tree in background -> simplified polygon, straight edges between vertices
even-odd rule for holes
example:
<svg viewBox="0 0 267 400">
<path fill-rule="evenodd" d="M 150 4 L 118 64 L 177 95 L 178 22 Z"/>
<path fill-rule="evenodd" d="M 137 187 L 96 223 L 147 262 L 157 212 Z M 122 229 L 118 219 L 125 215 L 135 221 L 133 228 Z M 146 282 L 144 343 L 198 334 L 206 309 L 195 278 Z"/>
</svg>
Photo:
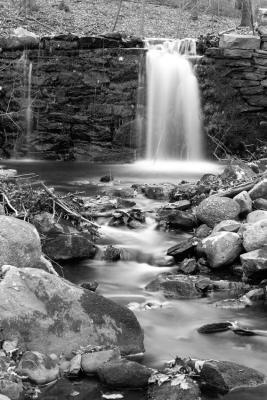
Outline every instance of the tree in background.
<svg viewBox="0 0 267 400">
<path fill-rule="evenodd" d="M 252 26 L 252 13 L 251 0 L 242 0 L 242 8 L 241 21 L 240 26 Z"/>
</svg>

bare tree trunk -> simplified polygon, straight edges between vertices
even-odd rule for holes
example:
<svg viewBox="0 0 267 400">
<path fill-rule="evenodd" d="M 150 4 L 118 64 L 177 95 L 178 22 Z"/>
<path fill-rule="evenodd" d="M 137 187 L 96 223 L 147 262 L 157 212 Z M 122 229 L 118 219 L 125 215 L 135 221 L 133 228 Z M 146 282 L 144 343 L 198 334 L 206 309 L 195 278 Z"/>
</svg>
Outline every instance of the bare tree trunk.
<svg viewBox="0 0 267 400">
<path fill-rule="evenodd" d="M 118 20 L 122 5 L 122 1 L 124 0 L 120 0 L 118 7 L 118 8 L 115 20 L 112 31 L 114 32 L 117 24 Z"/>
<path fill-rule="evenodd" d="M 197 20 L 198 18 L 198 11 L 197 7 L 198 3 L 198 0 L 191 0 L 191 16 L 190 16 L 192 20 Z"/>
<path fill-rule="evenodd" d="M 249 0 L 242 0 L 242 13 L 240 26 L 251 26 L 251 20 L 252 22 L 251 13 L 251 5 Z"/>
</svg>

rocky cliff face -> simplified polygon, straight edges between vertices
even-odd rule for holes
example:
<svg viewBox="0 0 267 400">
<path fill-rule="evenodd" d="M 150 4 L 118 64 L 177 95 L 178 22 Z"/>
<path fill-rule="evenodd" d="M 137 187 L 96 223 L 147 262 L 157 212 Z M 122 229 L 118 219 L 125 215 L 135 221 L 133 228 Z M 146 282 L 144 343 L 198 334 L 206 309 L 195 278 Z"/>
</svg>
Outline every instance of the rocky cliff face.
<svg viewBox="0 0 267 400">
<path fill-rule="evenodd" d="M 56 38 L 44 38 L 31 50 L 22 50 L 17 42 L 4 42 L 5 49 L 0 55 L 0 60 L 3 67 L 0 72 L 0 79 L 3 83 L 0 92 L 0 135 L 2 156 L 31 154 L 46 159 L 75 159 L 104 160 L 128 159 L 133 157 L 135 147 L 134 126 L 136 102 L 136 92 L 138 81 L 139 60 L 144 50 L 138 47 L 143 43 L 135 39 L 127 40 L 120 37 L 83 37 L 61 36 Z"/>
</svg>

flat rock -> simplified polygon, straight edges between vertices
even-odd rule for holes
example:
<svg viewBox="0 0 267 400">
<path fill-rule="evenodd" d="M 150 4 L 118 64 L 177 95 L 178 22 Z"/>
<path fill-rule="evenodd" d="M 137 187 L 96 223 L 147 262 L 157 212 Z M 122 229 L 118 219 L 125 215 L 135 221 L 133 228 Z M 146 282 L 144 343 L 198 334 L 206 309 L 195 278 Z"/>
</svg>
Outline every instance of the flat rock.
<svg viewBox="0 0 267 400">
<path fill-rule="evenodd" d="M 75 285 L 59 277 L 38 269 L 27 268 L 19 269 L 11 266 L 7 266 L 2 269 L 2 279 L 0 283 L 0 304 L 2 304 L 0 315 L 3 339 L 8 340 L 15 334 L 19 334 L 23 338 L 28 349 L 45 353 L 68 354 L 82 346 L 90 345 L 94 346 L 105 344 L 111 346 L 118 346 L 123 354 L 132 354 L 144 352 L 143 337 L 143 332 L 134 314 L 129 310 L 95 293 Z"/>
<path fill-rule="evenodd" d="M 266 245 L 267 241 L 267 220 L 262 220 L 253 224 L 249 224 L 247 223 L 242 226 L 243 241 L 243 245 L 245 249 L 247 252 L 258 249 Z"/>
<path fill-rule="evenodd" d="M 0 265 L 9 264 L 13 265 L 19 268 L 30 267 L 37 267 L 40 261 L 41 255 L 42 254 L 40 238 L 36 228 L 32 225 L 26 222 L 13 217 L 0 215 Z"/>
<path fill-rule="evenodd" d="M 242 386 L 253 387 L 258 385 L 264 383 L 266 378 L 263 374 L 256 370 L 242 365 L 237 364 L 233 362 L 225 361 L 205 361 L 202 368 L 200 373 L 200 377 L 206 384 L 211 390 L 221 394 L 225 394 L 229 391 Z"/>
<path fill-rule="evenodd" d="M 250 35 L 228 34 L 225 34 L 221 35 L 220 40 L 219 47 L 226 49 L 238 49 L 255 50 L 260 48 L 260 43 L 261 41 L 259 36 Z"/>
<path fill-rule="evenodd" d="M 36 351 L 28 351 L 23 354 L 18 366 L 18 371 L 22 376 L 26 376 L 34 383 L 39 385 L 49 383 L 55 381 L 59 376 L 59 367 L 56 362 L 47 355 L 40 353 Z"/>
<path fill-rule="evenodd" d="M 252 210 L 252 200 L 250 197 L 249 193 L 246 191 L 242 191 L 242 192 L 236 195 L 233 199 L 234 200 L 239 204 L 240 208 L 240 213 L 244 215 L 245 214 L 250 213 Z"/>
<path fill-rule="evenodd" d="M 213 235 L 218 233 L 219 232 L 235 232 L 235 233 L 239 231 L 241 224 L 240 222 L 233 220 L 225 220 L 223 221 L 222 221 L 214 227 L 211 234 Z"/>
<path fill-rule="evenodd" d="M 245 277 L 253 280 L 254 279 L 261 280 L 267 278 L 267 246 L 265 246 L 260 249 L 254 250 L 240 255 L 240 259 L 242 264 L 243 272 L 243 273 Z"/>
<path fill-rule="evenodd" d="M 148 381 L 152 373 L 151 369 L 136 362 L 123 359 L 124 360 L 115 360 L 109 361 L 100 366 L 97 372 L 99 379 L 109 386 L 114 387 L 119 387 L 140 388 L 148 386 Z"/>
<path fill-rule="evenodd" d="M 261 210 L 255 210 L 247 215 L 247 223 L 251 223 L 252 224 L 263 220 L 267 220 L 267 211 Z"/>
<path fill-rule="evenodd" d="M 213 227 L 220 222 L 224 220 L 229 220 L 227 219 L 236 220 L 240 212 L 240 208 L 239 204 L 232 199 L 225 197 L 214 196 L 210 196 L 202 201 L 197 208 L 196 213 L 198 220 L 206 224 L 211 227 Z"/>
<path fill-rule="evenodd" d="M 190 212 L 186 211 L 184 211 L 170 207 L 165 206 L 157 211 L 157 219 L 166 221 L 168 226 L 169 227 L 174 229 L 191 230 L 195 227 L 196 227 L 197 223 L 195 215 Z"/>
<path fill-rule="evenodd" d="M 249 194 L 252 200 L 259 199 L 257 198 L 262 198 L 267 200 L 267 179 L 263 179 L 254 186 L 249 192 Z"/>
<path fill-rule="evenodd" d="M 167 251 L 167 255 L 170 256 L 174 257 L 176 261 L 180 261 L 184 259 L 187 256 L 189 256 L 193 254 L 197 243 L 193 240 L 190 238 L 188 239 L 182 240 L 182 241 L 168 249 Z"/>
<path fill-rule="evenodd" d="M 105 363 L 112 360 L 116 360 L 120 359 L 120 353 L 119 349 L 112 349 L 108 350 L 103 350 L 90 353 L 86 353 L 82 354 L 81 363 L 81 367 L 84 373 L 89 375 L 96 374 L 99 367 L 100 368 Z"/>
<path fill-rule="evenodd" d="M 208 262 L 211 268 L 216 268 L 225 266 L 231 264 L 239 255 L 241 253 L 242 247 L 241 239 L 237 233 L 229 232 L 219 232 L 214 235 L 206 238 L 201 241 L 198 246 L 198 251 L 205 254 L 208 260 Z"/>
</svg>

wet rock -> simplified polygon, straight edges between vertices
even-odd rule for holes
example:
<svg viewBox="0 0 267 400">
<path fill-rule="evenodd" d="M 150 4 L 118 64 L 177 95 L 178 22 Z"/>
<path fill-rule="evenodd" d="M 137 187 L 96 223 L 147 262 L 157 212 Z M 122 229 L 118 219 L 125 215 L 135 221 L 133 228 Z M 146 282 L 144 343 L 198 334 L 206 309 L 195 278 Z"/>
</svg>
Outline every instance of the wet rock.
<svg viewBox="0 0 267 400">
<path fill-rule="evenodd" d="M 160 267 L 165 267 L 174 265 L 175 262 L 174 257 L 167 255 L 160 254 L 153 256 L 153 264 L 154 264 Z"/>
<path fill-rule="evenodd" d="M 240 212 L 240 207 L 237 202 L 232 199 L 225 197 L 214 196 L 210 196 L 201 202 L 197 208 L 196 213 L 198 220 L 206 224 L 211 227 L 213 227 L 220 222 L 224 220 L 229 220 L 227 219 L 236 220 Z"/>
<path fill-rule="evenodd" d="M 10 398 L 5 395 L 1 394 L 0 395 L 0 400 L 12 400 Z"/>
<path fill-rule="evenodd" d="M 266 246 L 259 249 L 245 253 L 240 255 L 240 258 L 242 265 L 244 277 L 248 278 L 249 279 L 259 281 L 265 278 L 267 278 L 267 246 Z"/>
<path fill-rule="evenodd" d="M 114 387 L 120 387 L 139 388 L 148 386 L 148 381 L 152 373 L 152 370 L 138 363 L 133 361 L 123 360 L 113 360 L 106 363 L 99 367 L 97 373 L 101 381 L 102 381 L 109 386 Z"/>
<path fill-rule="evenodd" d="M 240 208 L 240 214 L 244 215 L 251 212 L 252 210 L 252 201 L 248 192 L 246 191 L 242 191 L 242 192 L 236 195 L 233 199 L 234 200 L 239 204 Z"/>
<path fill-rule="evenodd" d="M 247 252 L 258 249 L 266 245 L 267 241 L 267 220 L 263 220 L 252 224 L 244 224 L 242 228 L 243 241 L 243 245 L 245 249 Z"/>
<path fill-rule="evenodd" d="M 248 292 L 243 296 L 243 300 L 247 302 L 245 303 L 251 303 L 251 305 L 255 304 L 256 303 L 261 302 L 265 300 L 265 292 L 263 288 L 256 288 L 258 289 L 253 289 Z"/>
<path fill-rule="evenodd" d="M 232 232 L 236 233 L 238 232 L 241 225 L 241 223 L 233 220 L 224 220 L 226 221 L 222 221 L 214 227 L 212 231 L 212 235 L 216 234 L 219 232 Z"/>
<path fill-rule="evenodd" d="M 197 242 L 192 239 L 186 239 L 173 246 L 167 250 L 167 255 L 170 256 L 174 257 L 176 261 L 179 261 L 184 259 L 184 258 L 193 254 L 196 246 Z"/>
<path fill-rule="evenodd" d="M 179 266 L 178 269 L 179 272 L 183 272 L 184 274 L 191 275 L 196 274 L 198 270 L 198 266 L 195 258 L 187 259 L 187 258 L 183 260 Z"/>
<path fill-rule="evenodd" d="M 253 203 L 253 206 L 254 208 L 259 210 L 263 210 L 267 211 L 267 199 L 260 198 L 256 199 Z"/>
<path fill-rule="evenodd" d="M 196 230 L 195 232 L 195 236 L 200 239 L 205 238 L 210 235 L 210 234 L 212 230 L 209 226 L 205 224 L 201 224 Z"/>
<path fill-rule="evenodd" d="M 170 206 L 177 210 L 185 211 L 186 210 L 190 208 L 191 206 L 191 202 L 189 200 L 183 199 L 185 200 L 180 200 L 173 203 L 171 203 L 167 206 Z"/>
<path fill-rule="evenodd" d="M 121 197 L 117 198 L 117 207 L 120 208 L 130 208 L 135 206 L 136 204 L 136 202 L 132 200 L 128 199 L 120 198 Z"/>
<path fill-rule="evenodd" d="M 248 180 L 253 178 L 257 175 L 256 174 L 248 165 L 242 162 L 238 162 L 238 163 L 231 164 L 226 166 L 223 172 L 220 176 L 223 181 L 230 182 L 228 181 Z"/>
<path fill-rule="evenodd" d="M 108 187 L 110 188 L 106 188 L 103 192 L 102 190 L 101 195 L 108 195 L 114 198 L 115 197 L 119 197 L 125 199 L 133 198 L 136 196 L 136 192 L 134 188 L 129 187 L 117 188 L 119 187 L 113 188 L 115 187 Z"/>
<path fill-rule="evenodd" d="M 243 366 L 232 362 L 226 361 L 205 361 L 202 368 L 200 373 L 200 377 L 205 383 L 208 388 L 216 393 L 225 394 L 229 391 L 241 386 L 253 387 L 258 385 L 264 383 L 266 377 L 261 373 L 254 369 Z"/>
<path fill-rule="evenodd" d="M 202 240 L 198 247 L 198 251 L 205 254 L 208 260 L 208 262 L 211 268 L 216 268 L 225 266 L 230 264 L 238 257 L 241 252 L 242 248 L 241 239 L 237 233 L 229 232 L 220 232 L 213 236 L 210 236 Z"/>
<path fill-rule="evenodd" d="M 18 400 L 22 397 L 21 396 L 23 389 L 21 382 L 16 382 L 3 378 L 5 379 L 0 379 L 0 396 L 2 395 L 7 397 L 8 399 L 13 400 Z M 1 396 L 0 398 L 1 400 Z"/>
<path fill-rule="evenodd" d="M 8 266 L 2 272 L 2 279 L 0 283 L 0 303 L 6 305 L 0 311 L 1 326 L 3 330 L 3 337 L 8 338 L 15 332 L 21 335 L 28 349 L 45 353 L 68 354 L 81 346 L 94 345 L 100 345 L 105 341 L 106 345 L 118 346 L 123 354 L 139 353 L 144 351 L 143 340 L 143 333 L 137 319 L 131 311 L 111 301 L 88 290 L 83 289 L 59 277 L 38 269 L 25 268 L 21 269 Z"/>
<path fill-rule="evenodd" d="M 199 278 L 192 276 L 181 275 L 181 274 L 177 275 L 166 273 L 164 273 L 159 275 L 145 287 L 145 289 L 152 292 L 159 291 L 163 291 L 164 296 L 167 298 L 172 298 L 176 299 L 185 298 L 197 298 L 202 296 L 201 291 L 197 289 L 196 284 L 198 282 Z"/>
<path fill-rule="evenodd" d="M 42 354 L 36 351 L 28 351 L 23 354 L 18 366 L 18 371 L 21 375 L 26 376 L 34 383 L 39 385 L 48 383 L 56 380 L 59 376 L 59 367 L 55 361 L 51 359 L 48 355 Z"/>
<path fill-rule="evenodd" d="M 103 255 L 103 259 L 109 261 L 113 261 L 111 262 L 118 261 L 120 259 L 121 253 L 120 249 L 117 248 L 111 245 L 108 245 L 105 250 Z"/>
<path fill-rule="evenodd" d="M 104 363 L 105 363 L 112 360 L 116 360 L 120 359 L 120 353 L 119 349 L 111 349 L 109 350 L 103 350 L 90 353 L 86 353 L 82 354 L 81 363 L 81 367 L 84 373 L 89 375 L 96 374 L 98 369 L 102 367 Z"/>
<path fill-rule="evenodd" d="M 41 256 L 41 242 L 37 231 L 34 226 L 24 221 L 12 217 L 0 215 L 0 265 L 10 264 L 20 268 L 29 267 L 35 267 L 39 264 Z"/>
<path fill-rule="evenodd" d="M 170 196 L 171 193 L 175 187 L 175 185 L 167 184 L 163 184 L 161 185 L 147 185 L 142 188 L 142 190 L 145 196 L 150 199 L 157 200 L 168 200 Z"/>
<path fill-rule="evenodd" d="M 51 233 L 51 234 L 62 233 L 64 232 L 64 229 L 62 225 L 55 220 L 53 214 L 46 212 L 42 212 L 42 213 L 35 215 L 32 220 L 33 225 L 34 225 L 40 234 L 44 234 L 45 235 Z"/>
<path fill-rule="evenodd" d="M 95 292 L 99 284 L 97 281 L 90 281 L 86 282 L 83 282 L 79 285 L 84 289 L 89 290 Z"/>
<path fill-rule="evenodd" d="M 257 198 L 262 198 L 267 200 L 267 179 L 263 179 L 263 180 L 257 183 L 249 192 L 249 194 L 252 200 L 259 199 Z"/>
<path fill-rule="evenodd" d="M 227 299 L 218 301 L 215 303 L 216 307 L 218 307 L 224 309 L 242 310 L 249 306 L 250 305 L 246 300 L 244 297 L 243 298 L 237 299 Z"/>
<path fill-rule="evenodd" d="M 74 377 L 79 375 L 81 369 L 81 365 L 82 357 L 80 353 L 78 353 L 70 360 L 69 371 L 68 371 L 71 376 Z"/>
<path fill-rule="evenodd" d="M 100 178 L 100 182 L 102 182 L 106 183 L 110 182 L 114 180 L 113 176 L 110 174 L 109 175 L 105 175 Z"/>
<path fill-rule="evenodd" d="M 208 324 L 204 325 L 197 329 L 198 332 L 202 334 L 210 334 L 220 332 L 228 331 L 232 325 L 230 322 L 218 322 L 220 323 L 216 323 Z"/>
<path fill-rule="evenodd" d="M 261 210 L 255 210 L 247 215 L 247 223 L 251 223 L 252 224 L 263 220 L 267 220 L 267 211 Z"/>
<path fill-rule="evenodd" d="M 149 384 L 148 392 L 147 396 L 148 400 L 199 400 L 201 396 L 200 390 L 198 385 L 189 377 L 182 374 L 176 374 L 178 375 L 171 379 L 166 375 L 165 376 L 166 381 L 164 383 L 160 384 L 157 382 Z M 163 377 L 164 380 L 163 374 L 157 374 L 160 375 L 159 379 Z"/>
</svg>

